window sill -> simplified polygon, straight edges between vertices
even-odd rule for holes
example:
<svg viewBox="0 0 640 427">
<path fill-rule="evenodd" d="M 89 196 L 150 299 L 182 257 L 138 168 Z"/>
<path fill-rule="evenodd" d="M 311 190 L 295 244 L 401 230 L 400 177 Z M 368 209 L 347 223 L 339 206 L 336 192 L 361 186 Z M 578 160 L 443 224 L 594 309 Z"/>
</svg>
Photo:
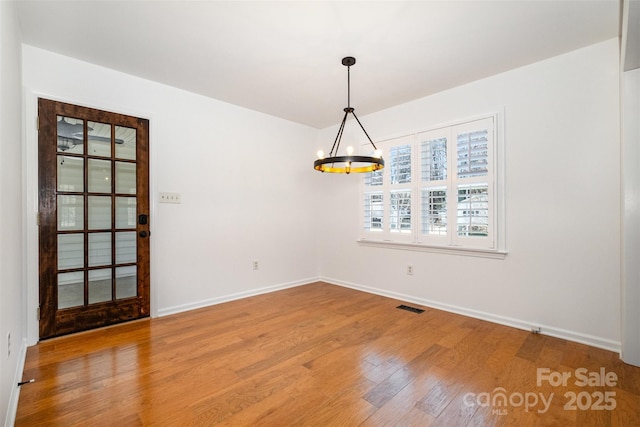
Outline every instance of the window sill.
<svg viewBox="0 0 640 427">
<path fill-rule="evenodd" d="M 469 256 L 496 259 L 505 259 L 507 252 L 505 251 L 481 249 L 477 248 L 460 247 L 452 246 L 430 246 L 422 244 L 381 241 L 362 239 L 357 240 L 358 244 L 362 246 L 373 247 L 402 250 L 406 250 L 454 255 Z"/>
</svg>

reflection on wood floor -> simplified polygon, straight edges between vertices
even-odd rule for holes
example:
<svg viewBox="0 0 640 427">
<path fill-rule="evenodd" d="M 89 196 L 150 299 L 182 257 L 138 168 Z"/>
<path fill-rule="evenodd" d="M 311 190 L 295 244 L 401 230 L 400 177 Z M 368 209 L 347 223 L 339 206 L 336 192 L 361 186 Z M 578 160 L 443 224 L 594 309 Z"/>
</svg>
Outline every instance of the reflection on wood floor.
<svg viewBox="0 0 640 427">
<path fill-rule="evenodd" d="M 111 426 L 163 425 L 208 426 L 212 425 L 309 426 L 427 426 L 554 425 L 563 426 L 640 426 L 640 369 L 620 362 L 616 353 L 424 307 L 422 315 L 395 308 L 403 302 L 321 282 L 165 317 L 144 320 L 45 341 L 29 349 L 23 377 L 36 382 L 22 386 L 16 425 Z"/>
</svg>

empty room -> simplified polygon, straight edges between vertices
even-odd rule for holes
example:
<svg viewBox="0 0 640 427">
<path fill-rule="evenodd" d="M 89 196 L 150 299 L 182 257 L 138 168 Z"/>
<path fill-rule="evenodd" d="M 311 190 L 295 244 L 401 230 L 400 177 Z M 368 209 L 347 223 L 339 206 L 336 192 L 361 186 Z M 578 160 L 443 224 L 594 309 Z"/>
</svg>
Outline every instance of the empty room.
<svg viewBox="0 0 640 427">
<path fill-rule="evenodd" d="M 538 426 L 640 426 L 640 57 L 640 0 L 464 1 L 188 1 L 0 0 L 0 421 L 6 426 L 252 426 Z"/>
</svg>

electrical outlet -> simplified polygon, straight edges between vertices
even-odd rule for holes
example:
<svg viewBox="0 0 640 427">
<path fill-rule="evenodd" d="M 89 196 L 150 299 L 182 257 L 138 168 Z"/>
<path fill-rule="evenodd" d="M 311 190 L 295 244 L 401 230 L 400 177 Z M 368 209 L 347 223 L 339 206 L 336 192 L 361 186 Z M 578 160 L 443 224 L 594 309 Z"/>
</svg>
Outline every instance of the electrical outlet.
<svg viewBox="0 0 640 427">
<path fill-rule="evenodd" d="M 255 260 L 252 262 L 253 270 L 258 270 L 259 268 L 259 264 L 258 260 Z"/>
<path fill-rule="evenodd" d="M 409 264 L 407 266 L 406 274 L 409 275 L 413 275 L 413 265 Z"/>
<path fill-rule="evenodd" d="M 181 197 L 180 193 L 161 192 L 160 194 L 160 198 L 159 202 L 162 203 L 169 203 L 180 204 L 181 202 Z"/>
</svg>

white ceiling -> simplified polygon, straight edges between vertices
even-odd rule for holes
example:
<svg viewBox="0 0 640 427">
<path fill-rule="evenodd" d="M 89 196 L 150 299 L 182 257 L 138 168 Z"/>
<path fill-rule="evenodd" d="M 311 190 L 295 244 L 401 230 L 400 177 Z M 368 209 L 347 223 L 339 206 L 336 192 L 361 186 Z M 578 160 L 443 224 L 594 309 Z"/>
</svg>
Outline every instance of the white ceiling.
<svg viewBox="0 0 640 427">
<path fill-rule="evenodd" d="M 343 56 L 356 56 L 357 64 L 351 68 L 351 104 L 360 116 L 618 36 L 620 24 L 620 0 L 399 1 L 102 1 L 86 0 L 64 1 L 21 1 L 18 6 L 24 42 L 28 44 L 300 123 L 319 128 L 337 124 L 347 103 L 346 68 L 340 64 Z"/>
</svg>

